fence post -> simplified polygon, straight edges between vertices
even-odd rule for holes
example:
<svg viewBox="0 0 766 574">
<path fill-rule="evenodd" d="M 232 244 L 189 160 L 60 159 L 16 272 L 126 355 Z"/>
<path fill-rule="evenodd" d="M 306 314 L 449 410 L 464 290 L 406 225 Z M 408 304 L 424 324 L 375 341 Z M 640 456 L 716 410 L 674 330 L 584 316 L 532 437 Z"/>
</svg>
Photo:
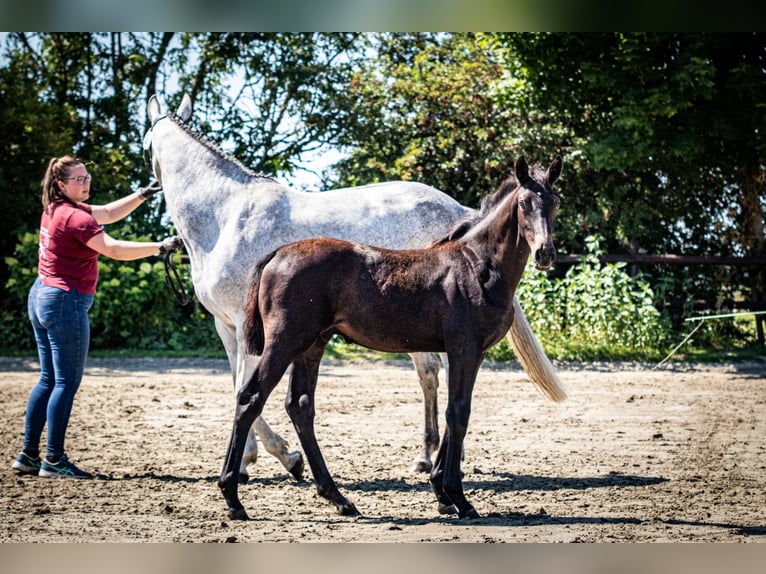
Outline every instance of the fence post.
<svg viewBox="0 0 766 574">
<path fill-rule="evenodd" d="M 636 236 L 630 240 L 630 251 L 633 258 L 633 263 L 631 264 L 629 273 L 630 277 L 635 278 L 638 273 L 638 264 L 636 256 L 638 255 L 639 249 L 639 240 Z"/>
</svg>

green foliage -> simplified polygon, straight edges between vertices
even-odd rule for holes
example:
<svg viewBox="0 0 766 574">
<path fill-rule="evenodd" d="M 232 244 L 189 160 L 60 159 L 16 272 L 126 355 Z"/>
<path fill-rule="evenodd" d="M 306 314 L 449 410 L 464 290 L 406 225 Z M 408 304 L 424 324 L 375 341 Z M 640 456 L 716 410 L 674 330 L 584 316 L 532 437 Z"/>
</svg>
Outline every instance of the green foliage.
<svg viewBox="0 0 766 574">
<path fill-rule="evenodd" d="M 121 262 L 101 257 L 99 261 L 99 284 L 93 307 L 90 312 L 92 349 L 130 349 L 150 351 L 186 351 L 206 349 L 221 352 L 221 345 L 214 328 L 212 317 L 198 305 L 190 315 L 182 314 L 174 297 L 165 282 L 164 264 L 160 260 L 151 263 L 147 260 L 131 262 Z M 26 309 L 26 299 L 29 288 L 36 278 L 37 251 L 38 235 L 27 233 L 21 236 L 13 257 L 6 258 L 6 263 L 11 273 L 5 287 L 6 297 L 0 334 L 4 350 L 15 351 L 34 350 L 34 340 Z M 187 275 L 184 279 L 186 285 L 192 285 Z"/>
<path fill-rule="evenodd" d="M 567 360 L 616 359 L 655 359 L 662 354 L 668 337 L 669 325 L 654 305 L 654 294 L 649 284 L 641 277 L 632 278 L 625 272 L 623 264 L 601 265 L 598 259 L 601 252 L 599 237 L 588 237 L 587 242 L 588 251 L 584 260 L 569 269 L 563 277 L 555 278 L 549 274 L 536 271 L 532 265 L 526 269 L 517 294 L 531 326 L 549 356 Z M 496 359 L 509 358 L 510 348 L 505 343 L 490 353 L 490 357 Z"/>
<path fill-rule="evenodd" d="M 343 360 L 366 360 L 381 359 L 385 360 L 390 359 L 407 359 L 409 355 L 401 353 L 388 353 L 371 350 L 353 343 L 346 342 L 340 335 L 333 335 L 326 348 L 323 356 L 327 358 Z"/>
<path fill-rule="evenodd" d="M 555 111 L 556 117 L 544 117 L 564 124 L 570 149 L 567 159 L 575 155 L 578 164 L 565 171 L 567 209 L 562 209 L 559 227 L 571 253 L 582 250 L 574 242 L 588 234 L 602 235 L 608 252 L 624 250 L 634 238 L 646 252 L 718 255 L 764 253 L 763 222 L 765 192 L 762 161 L 766 148 L 766 130 L 763 99 L 766 38 L 763 34 L 631 33 L 561 34 L 526 33 L 500 35 L 508 49 L 507 59 L 520 67 L 532 110 Z"/>
<path fill-rule="evenodd" d="M 181 46 L 171 54 L 180 73 L 179 83 L 194 101 L 195 113 L 192 122 L 202 123 L 199 127 L 208 137 L 230 150 L 243 163 L 255 170 L 278 176 L 288 175 L 299 169 L 304 155 L 317 150 L 327 143 L 337 144 L 337 134 L 343 129 L 353 112 L 346 95 L 350 76 L 360 52 L 357 46 L 357 33 L 186 33 L 180 35 Z M 238 86 L 236 90 L 229 89 L 232 83 Z"/>
</svg>

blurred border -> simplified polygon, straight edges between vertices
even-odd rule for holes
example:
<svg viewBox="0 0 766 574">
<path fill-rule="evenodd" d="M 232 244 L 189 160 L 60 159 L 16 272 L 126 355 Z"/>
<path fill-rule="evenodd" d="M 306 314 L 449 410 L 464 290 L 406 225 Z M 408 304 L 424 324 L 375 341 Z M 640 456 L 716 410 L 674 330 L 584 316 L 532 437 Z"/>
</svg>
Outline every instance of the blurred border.
<svg viewBox="0 0 766 574">
<path fill-rule="evenodd" d="M 267 2 L 262 0 L 163 0 L 159 2 L 147 0 L 117 1 L 112 0 L 0 0 L 3 31 L 281 31 L 290 32 L 313 31 L 488 31 L 612 31 L 616 30 L 677 31 L 750 31 L 766 6 L 740 0 L 729 0 L 724 10 L 705 9 L 690 0 L 649 0 L 617 2 L 610 0 L 280 0 Z"/>
<path fill-rule="evenodd" d="M 62 565 L 81 574 L 134 574 L 138 571 L 142 574 L 240 574 L 244 572 L 300 572 L 306 574 L 391 574 L 397 572 L 437 572 L 441 574 L 521 573 L 548 574 L 719 574 L 723 572 L 746 574 L 763 572 L 766 545 L 759 544 L 651 544 L 651 549 L 644 544 L 535 544 L 483 545 L 461 544 L 401 544 L 393 554 L 387 544 L 308 544 L 304 545 L 264 544 L 237 545 L 147 544 L 138 552 L 129 544 L 43 545 L 10 544 L 0 547 L 3 571 L 14 572 L 31 569 L 41 572 L 61 571 Z"/>
</svg>

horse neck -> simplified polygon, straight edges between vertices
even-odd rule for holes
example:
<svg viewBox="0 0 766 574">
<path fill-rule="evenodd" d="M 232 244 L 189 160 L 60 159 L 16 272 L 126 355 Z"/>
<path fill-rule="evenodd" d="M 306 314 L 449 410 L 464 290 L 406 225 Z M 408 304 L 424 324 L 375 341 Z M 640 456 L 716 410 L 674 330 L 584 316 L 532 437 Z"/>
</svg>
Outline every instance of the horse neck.
<svg viewBox="0 0 766 574">
<path fill-rule="evenodd" d="M 164 196 L 171 217 L 184 238 L 203 243 L 215 236 L 230 218 L 241 216 L 241 208 L 235 208 L 233 204 L 246 200 L 246 187 L 258 178 L 247 172 L 241 165 L 201 142 L 169 119 L 156 124 L 153 142 L 160 165 Z"/>
</svg>

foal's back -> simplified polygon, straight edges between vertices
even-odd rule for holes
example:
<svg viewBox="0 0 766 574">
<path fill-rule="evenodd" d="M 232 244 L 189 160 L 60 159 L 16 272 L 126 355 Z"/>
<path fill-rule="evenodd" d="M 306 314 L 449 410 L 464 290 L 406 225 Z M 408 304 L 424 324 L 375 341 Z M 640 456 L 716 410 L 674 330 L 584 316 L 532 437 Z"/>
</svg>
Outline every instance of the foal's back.
<svg viewBox="0 0 766 574">
<path fill-rule="evenodd" d="M 251 289 L 249 300 L 257 288 L 258 308 L 264 327 L 266 341 L 295 339 L 305 346 L 309 333 L 320 333 L 326 338 L 337 332 L 349 340 L 373 349 L 391 352 L 443 351 L 446 323 L 457 320 L 454 316 L 455 301 L 461 296 L 460 275 L 466 272 L 464 260 L 453 256 L 453 247 L 449 245 L 417 250 L 391 250 L 329 238 L 317 238 L 297 242 L 281 247 L 265 265 L 258 281 Z"/>
</svg>

